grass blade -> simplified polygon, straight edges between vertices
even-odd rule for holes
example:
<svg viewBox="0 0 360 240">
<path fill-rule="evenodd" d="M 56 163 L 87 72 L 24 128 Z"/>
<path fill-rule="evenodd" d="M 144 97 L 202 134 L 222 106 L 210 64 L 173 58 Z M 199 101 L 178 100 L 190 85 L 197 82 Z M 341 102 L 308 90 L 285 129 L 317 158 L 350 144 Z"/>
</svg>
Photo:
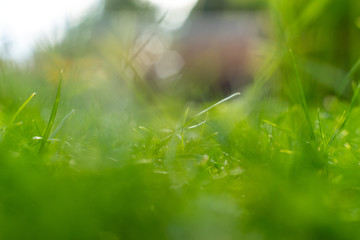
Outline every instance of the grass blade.
<svg viewBox="0 0 360 240">
<path fill-rule="evenodd" d="M 329 145 L 330 145 L 345 126 L 350 117 L 352 111 L 355 105 L 357 99 L 359 95 L 360 89 L 360 83 L 359 83 L 352 98 L 349 108 L 347 111 L 344 111 L 341 117 L 335 127 L 333 132 L 326 145 L 324 149 L 324 151 L 325 153 L 327 149 Z"/>
<path fill-rule="evenodd" d="M 32 93 L 28 99 L 23 103 L 14 115 L 11 120 L 9 124 L 15 123 L 13 122 L 17 119 L 16 118 L 19 114 L 31 100 L 36 94 L 36 92 Z"/>
<path fill-rule="evenodd" d="M 183 124 L 181 128 L 176 130 L 171 134 L 160 140 L 160 142 L 167 140 L 180 132 L 184 131 L 186 129 L 191 129 L 199 126 L 202 125 L 207 122 L 207 114 L 204 121 L 199 123 L 192 126 L 189 125 L 194 121 L 200 116 L 205 113 L 208 113 L 208 111 L 222 103 L 231 99 L 235 97 L 240 95 L 242 93 L 237 92 L 219 101 L 207 108 L 195 115 L 190 119 L 186 122 L 185 121 L 188 114 L 189 108 L 186 109 L 185 113 L 185 117 L 183 121 Z"/>
<path fill-rule="evenodd" d="M 240 95 L 242 93 L 236 92 L 238 93 L 235 93 L 221 100 L 207 108 L 195 115 L 194 118 L 196 118 L 201 115 L 207 112 L 218 105 L 235 97 Z"/>
<path fill-rule="evenodd" d="M 184 124 L 184 128 L 189 126 L 192 122 L 200 116 L 212 109 L 220 104 L 229 100 L 235 97 L 240 95 L 242 93 L 237 92 L 219 101 L 207 108 L 200 112 L 194 116 Z"/>
<path fill-rule="evenodd" d="M 28 99 L 21 105 L 17 111 L 13 116 L 10 121 L 8 125 L 9 126 L 13 125 L 16 119 L 16 118 L 20 113 L 32 99 L 36 94 L 36 92 L 32 93 Z M 6 130 L 7 128 L 6 125 L 3 129 L 4 132 L 1 140 L 5 140 L 4 139 L 6 135 Z"/>
<path fill-rule="evenodd" d="M 184 132 L 184 126 L 186 122 L 187 117 L 189 112 L 189 108 L 188 106 L 185 112 L 182 126 L 181 131 L 181 141 L 182 151 L 184 154 L 185 148 Z"/>
<path fill-rule="evenodd" d="M 309 110 L 305 96 L 301 81 L 301 79 L 296 62 L 292 50 L 290 49 L 289 51 L 292 63 L 295 73 L 295 77 L 300 97 L 301 103 L 305 116 L 308 126 L 309 130 L 309 134 L 312 141 L 316 140 L 315 139 L 314 129 L 313 128 L 309 112 Z"/>
<path fill-rule="evenodd" d="M 206 120 L 203 121 L 197 124 L 187 127 L 186 129 L 193 129 L 202 125 L 206 123 L 208 121 Z"/>
<path fill-rule="evenodd" d="M 333 132 L 327 142 L 324 149 L 324 153 L 325 153 L 328 147 L 333 141 L 341 130 L 342 127 L 345 120 L 346 112 L 347 111 L 344 111 L 337 123 L 333 131 Z"/>
<path fill-rule="evenodd" d="M 322 124 L 320 116 L 320 110 L 318 107 L 318 114 L 317 118 L 318 116 L 319 129 L 321 137 L 322 143 L 321 142 L 322 146 L 325 142 L 325 136 L 323 130 Z"/>
<path fill-rule="evenodd" d="M 43 138 L 39 149 L 39 153 L 42 153 L 45 149 L 46 144 L 48 140 L 54 123 L 57 112 L 60 99 L 61 90 L 63 77 L 63 70 L 61 70 L 60 75 L 59 81 L 58 88 L 55 101 L 53 106 L 50 118 L 47 126 L 42 137 Z"/>
<path fill-rule="evenodd" d="M 304 142 L 308 143 L 308 141 L 307 141 L 300 136 L 293 132 L 293 131 L 283 128 L 279 126 L 274 123 L 264 119 L 262 121 L 267 124 L 281 131 L 290 137 L 296 140 L 300 140 L 299 139 L 303 141 Z"/>
<path fill-rule="evenodd" d="M 157 140 L 158 140 L 158 138 L 155 133 L 154 133 L 150 130 L 147 128 L 143 126 L 140 126 L 137 128 L 145 132 L 149 135 L 153 137 Z"/>
<path fill-rule="evenodd" d="M 73 108 L 70 113 L 65 116 L 59 124 L 57 128 L 53 131 L 49 138 L 54 138 L 61 129 L 66 122 L 75 112 L 75 111 Z"/>
<path fill-rule="evenodd" d="M 37 124 L 35 119 L 32 120 L 32 121 L 35 128 L 37 132 L 37 135 L 40 136 L 42 135 L 39 127 L 38 124 Z"/>
</svg>

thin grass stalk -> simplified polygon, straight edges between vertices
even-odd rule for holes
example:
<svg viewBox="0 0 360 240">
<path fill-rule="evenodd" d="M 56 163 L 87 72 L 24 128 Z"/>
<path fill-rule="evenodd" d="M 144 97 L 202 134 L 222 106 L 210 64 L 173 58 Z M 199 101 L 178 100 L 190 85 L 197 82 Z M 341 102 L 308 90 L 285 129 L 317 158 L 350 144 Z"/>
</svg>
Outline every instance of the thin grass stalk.
<svg viewBox="0 0 360 240">
<path fill-rule="evenodd" d="M 56 96 L 54 104 L 52 110 L 50 118 L 46 128 L 42 136 L 42 139 L 41 144 L 39 149 L 39 153 L 43 153 L 45 149 L 47 142 L 51 133 L 52 128 L 54 124 L 55 119 L 58 109 L 58 104 L 59 106 L 61 92 L 63 77 L 63 70 L 61 70 L 60 75 L 58 87 Z"/>
</svg>

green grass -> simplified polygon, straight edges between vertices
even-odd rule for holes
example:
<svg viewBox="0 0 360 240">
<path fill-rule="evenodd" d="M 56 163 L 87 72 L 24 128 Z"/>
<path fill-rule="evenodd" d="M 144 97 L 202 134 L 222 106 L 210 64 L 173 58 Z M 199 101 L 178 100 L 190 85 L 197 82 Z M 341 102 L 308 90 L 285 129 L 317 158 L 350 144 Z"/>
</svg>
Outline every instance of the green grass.
<svg viewBox="0 0 360 240">
<path fill-rule="evenodd" d="M 309 133 L 311 141 L 313 141 L 315 140 L 315 136 L 312 124 L 312 119 L 311 121 L 308 105 L 305 96 L 301 81 L 301 79 L 298 68 L 296 62 L 295 58 L 291 49 L 289 51 L 292 63 L 294 68 L 295 74 L 295 78 L 298 89 L 299 97 L 300 95 L 301 105 L 302 107 L 305 115 L 309 130 Z"/>
<path fill-rule="evenodd" d="M 0 239 L 98 239 L 102 240 L 139 239 L 235 239 L 257 240 L 270 239 L 360 239 L 360 184 L 360 128 L 357 120 L 360 116 L 359 97 L 360 88 L 357 79 L 358 62 L 352 67 L 348 67 L 340 87 L 356 82 L 348 97 L 319 84 L 307 74 L 304 67 L 313 57 L 309 41 L 299 46 L 296 32 L 315 28 L 314 19 L 322 19 L 325 9 L 335 18 L 341 13 L 327 7 L 331 0 L 317 3 L 299 3 L 304 9 L 297 20 L 292 2 L 272 1 L 272 10 L 278 10 L 276 23 L 283 26 L 281 43 L 274 43 L 268 62 L 257 72 L 254 84 L 221 100 L 194 102 L 178 94 L 182 89 L 176 89 L 177 94 L 151 90 L 136 65 L 127 59 L 117 62 L 117 46 L 98 43 L 100 55 L 96 53 L 72 58 L 55 51 L 40 52 L 31 68 L 19 68 L 9 63 L 0 64 Z M 331 39 L 321 37 L 314 42 L 330 46 Z M 284 40 L 295 52 L 284 49 Z M 330 53 L 327 61 L 338 62 Z M 206 89 L 195 89 L 206 96 Z M 319 70 L 318 76 L 328 75 Z M 60 68 L 66 68 L 59 77 Z M 324 29 L 333 30 L 324 24 Z M 107 54 L 107 48 L 114 51 Z"/>
<path fill-rule="evenodd" d="M 21 122 L 15 123 L 16 118 L 19 114 L 31 100 L 36 94 L 37 93 L 32 93 L 28 99 L 22 104 L 16 112 L 11 119 L 9 124 L 8 125 L 3 127 L 2 130 L 2 138 L 1 140 L 2 142 L 6 135 L 7 128 L 11 128 L 13 126 L 19 125 L 23 124 Z"/>
<path fill-rule="evenodd" d="M 56 96 L 49 120 L 49 121 L 41 137 L 41 142 L 39 150 L 39 153 L 43 153 L 44 150 L 49 139 L 53 126 L 58 109 L 58 107 L 60 100 L 61 89 L 63 76 L 63 70 L 61 70 L 58 88 Z"/>
<path fill-rule="evenodd" d="M 249 107 L 247 97 L 235 94 L 202 110 L 193 105 L 185 111 L 171 111 L 187 107 L 186 102 L 168 98 L 145 105 L 117 86 L 117 82 L 108 82 L 100 88 L 89 87 L 78 94 L 68 94 L 76 88 L 76 83 L 68 79 L 63 85 L 63 96 L 60 101 L 61 82 L 56 93 L 44 96 L 54 85 L 47 83 L 37 85 L 34 79 L 33 86 L 42 86 L 30 91 L 38 91 L 37 101 L 26 100 L 21 106 L 2 104 L 1 119 L 14 118 L 24 124 L 12 128 L 1 143 L 0 203 L 1 239 L 184 239 L 251 239 L 255 237 L 261 239 L 352 239 L 360 237 L 360 233 L 355 226 L 360 220 L 358 212 L 360 193 L 358 189 L 359 174 L 358 127 L 356 121 L 360 113 L 357 103 L 358 87 L 351 102 L 334 102 L 330 110 L 320 109 L 317 118 L 311 114 L 316 110 L 310 107 L 307 111 L 309 119 L 305 118 L 303 103 L 290 105 L 273 97 Z M 324 149 L 316 149 L 309 141 L 309 124 L 313 127 L 315 139 Z M 51 132 L 57 136 L 57 141 L 47 141 L 46 154 L 37 155 L 44 142 L 53 138 Z M 40 140 L 32 138 L 40 133 L 37 128 L 47 129 Z M 341 116 L 341 111 L 347 106 L 348 110 Z M 23 79 L 17 78 L 19 86 Z M 9 81 L 2 90 L 11 85 Z M 76 114 L 71 110 L 76 106 Z M 52 131 L 54 125 L 60 126 Z M 22 96 L 14 95 L 15 99 Z"/>
</svg>

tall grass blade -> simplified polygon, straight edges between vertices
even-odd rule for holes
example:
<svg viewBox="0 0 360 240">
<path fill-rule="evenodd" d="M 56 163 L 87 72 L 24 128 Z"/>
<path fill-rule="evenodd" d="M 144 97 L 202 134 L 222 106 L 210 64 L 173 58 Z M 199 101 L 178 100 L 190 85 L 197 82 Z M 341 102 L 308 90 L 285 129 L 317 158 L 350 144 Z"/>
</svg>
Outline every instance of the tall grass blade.
<svg viewBox="0 0 360 240">
<path fill-rule="evenodd" d="M 305 116 L 308 126 L 309 130 L 309 134 L 312 141 L 316 140 L 315 139 L 315 136 L 313 126 L 311 120 L 308 105 L 305 96 L 301 81 L 301 79 L 298 68 L 296 62 L 295 58 L 291 49 L 289 49 L 289 51 L 292 63 L 295 73 L 295 77 L 300 97 L 301 103 Z"/>
<path fill-rule="evenodd" d="M 334 129 L 332 134 L 327 143 L 325 147 L 324 151 L 325 153 L 327 149 L 331 144 L 337 136 L 345 126 L 350 117 L 352 111 L 355 105 L 357 99 L 359 95 L 360 89 L 360 83 L 359 83 L 352 98 L 349 108 L 346 112 L 345 110 L 342 115 Z"/>
<path fill-rule="evenodd" d="M 13 125 L 17 117 L 20 113 L 32 99 L 36 94 L 36 92 L 35 92 L 30 95 L 30 96 L 18 109 L 11 119 L 8 125 L 9 126 Z M 1 141 L 4 140 L 4 139 L 6 135 L 6 131 L 7 127 L 4 127 L 3 130 L 4 131 Z"/>
<path fill-rule="evenodd" d="M 57 113 L 58 107 L 60 100 L 61 89 L 62 85 L 63 77 L 63 70 L 61 70 L 60 75 L 59 81 L 58 88 L 55 101 L 53 106 L 50 118 L 46 128 L 42 137 L 43 138 L 39 149 L 39 153 L 40 153 L 44 152 L 45 148 L 46 145 L 50 135 L 55 119 Z"/>
<path fill-rule="evenodd" d="M 322 124 L 320 116 L 320 110 L 318 107 L 318 113 L 317 118 L 318 116 L 319 129 L 322 141 L 322 144 L 326 143 L 325 142 L 325 136 L 323 130 Z"/>
<path fill-rule="evenodd" d="M 345 110 L 336 124 L 334 129 L 331 135 L 326 144 L 324 149 L 324 153 L 325 153 L 328 147 L 334 140 L 338 134 L 341 130 L 344 122 L 345 120 L 346 112 Z"/>
<path fill-rule="evenodd" d="M 36 92 L 35 92 L 33 93 L 32 93 L 28 99 L 23 103 L 14 115 L 11 120 L 9 124 L 11 124 L 15 122 L 16 118 L 19 114 L 26 106 L 32 99 L 36 94 Z"/>
<path fill-rule="evenodd" d="M 32 121 L 37 132 L 37 135 L 40 136 L 42 135 L 39 127 L 38 124 L 37 124 L 35 119 L 32 120 Z"/>
<path fill-rule="evenodd" d="M 185 150 L 185 146 L 184 133 L 184 126 L 186 122 L 187 117 L 189 112 L 189 107 L 187 107 L 187 108 L 184 115 L 183 122 L 181 130 L 181 140 L 182 152 L 186 151 Z"/>
</svg>

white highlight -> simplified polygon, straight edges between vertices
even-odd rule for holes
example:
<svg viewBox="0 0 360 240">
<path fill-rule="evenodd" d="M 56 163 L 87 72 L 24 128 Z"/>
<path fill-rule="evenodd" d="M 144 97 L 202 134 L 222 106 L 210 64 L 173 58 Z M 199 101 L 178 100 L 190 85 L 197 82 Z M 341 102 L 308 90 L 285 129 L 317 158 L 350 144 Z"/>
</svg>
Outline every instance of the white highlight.
<svg viewBox="0 0 360 240">
<path fill-rule="evenodd" d="M 162 23 L 162 27 L 168 30 L 172 30 L 181 27 L 184 22 L 188 17 L 190 12 L 197 2 L 199 0 L 147 0 L 151 3 L 158 7 L 159 11 L 159 16 L 161 16 L 165 13 L 167 13 L 165 18 L 163 22 Z"/>
<path fill-rule="evenodd" d="M 150 2 L 156 5 L 161 8 L 170 10 L 177 9 L 181 9 L 186 8 L 190 6 L 192 6 L 198 1 L 196 0 L 147 0 Z"/>
<path fill-rule="evenodd" d="M 45 38 L 51 41 L 55 41 L 62 38 L 67 25 L 77 24 L 80 20 L 90 8 L 99 2 L 99 0 L 0 0 L 0 57 L 9 57 L 18 60 L 28 57 L 32 48 L 40 38 Z"/>
<path fill-rule="evenodd" d="M 71 26 L 77 24 L 88 11 L 91 7 L 99 5 L 101 0 L 0 0 L 0 58 L 8 58 L 18 60 L 23 60 L 29 57 L 33 48 L 40 39 L 45 39 L 50 42 L 60 41 L 63 37 L 67 26 Z M 197 0 L 147 0 L 158 8 L 159 17 L 167 11 L 167 15 L 162 24 L 165 29 L 175 29 L 182 25 L 194 5 L 196 4 Z"/>
</svg>

